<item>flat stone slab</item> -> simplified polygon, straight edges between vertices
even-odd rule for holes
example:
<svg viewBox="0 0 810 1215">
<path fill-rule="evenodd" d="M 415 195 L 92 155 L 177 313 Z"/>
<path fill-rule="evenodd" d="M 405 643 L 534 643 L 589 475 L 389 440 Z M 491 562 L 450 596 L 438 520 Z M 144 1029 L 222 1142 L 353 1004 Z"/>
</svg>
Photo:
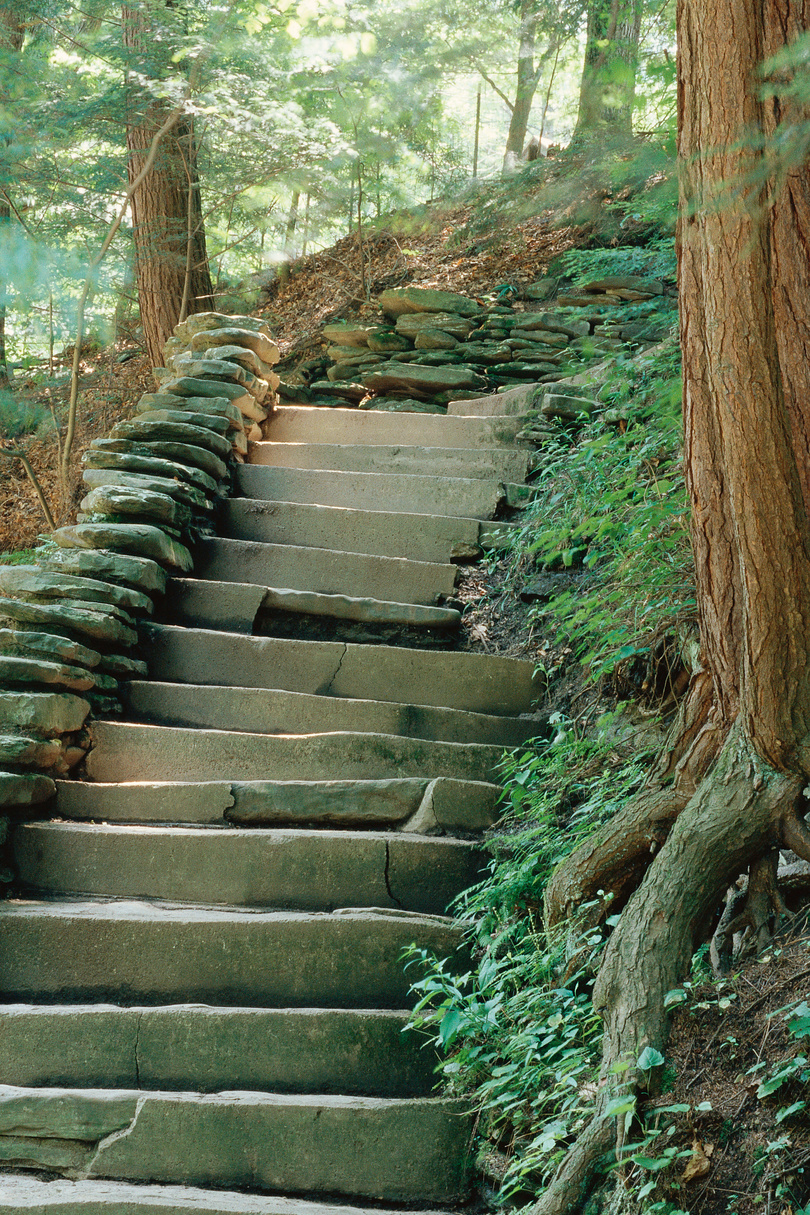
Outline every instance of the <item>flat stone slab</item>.
<svg viewBox="0 0 810 1215">
<path fill-rule="evenodd" d="M 528 470 L 528 452 L 517 448 L 467 448 L 400 446 L 377 444 L 334 444 L 279 442 L 262 441 L 250 446 L 250 463 L 278 467 L 328 469 L 343 471 L 385 474 L 412 474 L 454 478 L 458 477 L 520 481 L 524 479 Z"/>
<path fill-rule="evenodd" d="M 365 473 L 271 467 L 245 464 L 237 469 L 237 484 L 244 497 L 292 503 L 303 503 L 373 511 L 400 512 L 491 519 L 505 494 L 502 481 L 479 478 L 456 478 L 422 475 Z"/>
<path fill-rule="evenodd" d="M 223 583 L 219 613 L 221 619 L 226 619 L 229 609 L 226 602 L 226 585 L 251 584 L 255 587 L 282 587 L 291 590 L 428 605 L 436 604 L 438 597 L 453 594 L 457 570 L 452 564 L 414 562 L 408 559 L 313 548 L 270 544 L 216 537 L 202 539 L 195 547 L 195 573 L 207 583 Z M 244 611 L 235 605 L 235 618 L 241 618 Z M 217 591 L 211 589 L 211 598 L 216 598 Z"/>
<path fill-rule="evenodd" d="M 536 407 L 535 398 L 543 386 L 537 382 L 513 387 L 503 392 L 472 399 L 464 399 L 451 401 L 447 410 L 448 416 L 473 416 L 482 417 L 523 415 Z"/>
<path fill-rule="evenodd" d="M 7 658 L 16 657 L 58 662 L 89 669 L 97 667 L 102 659 L 99 653 L 70 638 L 61 635 L 26 629 L 1 628 L 0 633 L 0 652 Z"/>
<path fill-rule="evenodd" d="M 143 1185 L 109 1181 L 40 1180 L 27 1175 L 6 1174 L 2 1176 L 5 1193 L 4 1215 L 273 1215 L 368 1215 L 368 1209 L 344 1204 L 335 1205 L 279 1196 L 250 1194 L 183 1186 Z M 375 1215 L 400 1215 L 399 1211 L 375 1208 Z M 418 1215 L 450 1215 L 449 1212 L 427 1211 Z"/>
<path fill-rule="evenodd" d="M 188 421 L 148 420 L 149 415 L 141 415 L 133 422 L 118 422 L 109 434 L 111 439 L 120 438 L 138 443 L 158 442 L 163 443 L 175 443 L 203 448 L 225 461 L 230 457 L 230 443 L 221 435 L 212 430 L 208 424 L 204 426 L 195 425 Z"/>
<path fill-rule="evenodd" d="M 223 628 L 232 632 L 262 632 L 257 619 L 274 611 L 279 611 L 372 624 L 396 624 L 419 628 L 452 629 L 460 625 L 461 613 L 454 609 L 387 601 L 372 598 L 259 586 L 253 584 L 229 583 L 197 579 L 174 579 L 171 584 L 172 616 L 177 623 L 194 623 L 203 627 Z"/>
<path fill-rule="evenodd" d="M 164 1004 L 178 1002 L 258 1007 L 407 1008 L 409 983 L 399 956 L 412 941 L 444 958 L 460 950 L 453 964 L 465 966 L 460 932 L 442 917 L 351 908 L 342 913 L 240 910 L 163 906 L 143 901 L 66 900 L 54 901 L 6 901 L 0 905 L 0 955 L 4 998 L 8 1003 L 96 1002 Z"/>
<path fill-rule="evenodd" d="M 75 692 L 87 692 L 95 686 L 95 679 L 94 675 L 80 667 L 47 660 L 43 658 L 14 656 L 0 653 L 0 681 L 11 686 L 51 685 L 64 688 Z"/>
<path fill-rule="evenodd" d="M 219 494 L 219 481 L 191 463 L 160 457 L 144 445 L 129 444 L 122 441 L 114 445 L 116 450 L 103 450 L 93 447 L 87 449 L 81 460 L 85 470 L 110 470 L 143 475 L 151 477 L 174 478 L 213 497 Z"/>
<path fill-rule="evenodd" d="M 464 1102 L 456 1099 L 393 1099 L 353 1096 L 302 1096 L 238 1091 L 208 1095 L 122 1090 L 31 1089 L 0 1087 L 0 1151 L 10 1165 L 51 1167 L 56 1171 L 121 1180 L 228 1186 L 293 1193 L 325 1193 L 395 1202 L 460 1200 L 466 1192 L 472 1119 Z"/>
<path fill-rule="evenodd" d="M 387 289 L 378 295 L 378 302 L 382 311 L 388 315 L 396 317 L 403 313 L 420 312 L 434 313 L 439 312 L 455 313 L 462 316 L 478 316 L 483 314 L 483 309 L 476 301 L 460 294 L 436 289 L 408 286 L 400 288 Z"/>
<path fill-rule="evenodd" d="M 225 479 L 228 474 L 228 464 L 208 448 L 179 441 L 155 440 L 150 441 L 120 438 L 110 438 L 102 440 L 94 440 L 92 447 L 101 453 L 159 459 L 192 469 L 198 469 L 217 482 Z"/>
<path fill-rule="evenodd" d="M 542 690 L 542 676 L 534 676 L 534 664 L 526 661 L 460 652 L 438 652 L 387 646 L 250 637 L 205 630 L 151 625 L 150 676 L 163 682 L 274 688 L 318 695 L 460 709 L 471 712 L 510 716 L 531 711 Z"/>
<path fill-rule="evenodd" d="M 269 337 L 267 332 L 253 331 L 245 327 L 224 324 L 214 328 L 199 330 L 191 336 L 190 347 L 193 352 L 203 351 L 210 347 L 237 346 L 252 350 L 265 364 L 273 365 L 279 361 L 280 353 L 277 344 Z"/>
<path fill-rule="evenodd" d="M 213 510 L 212 500 L 196 487 L 179 479 L 135 473 L 118 470 L 85 468 L 82 479 L 87 486 L 92 489 L 104 487 L 119 487 L 133 491 L 141 490 L 150 493 L 158 493 L 177 499 L 188 506 L 204 510 Z"/>
<path fill-rule="evenodd" d="M 377 779 L 395 776 L 448 776 L 463 780 L 491 780 L 502 757 L 502 747 L 407 738 L 376 733 L 335 732 L 300 735 L 271 735 L 102 721 L 96 721 L 90 726 L 93 744 L 85 765 L 91 781 L 151 781 L 168 779 L 181 781 L 254 780 L 270 777 L 277 780 L 329 780 L 339 775 L 345 779 Z"/>
<path fill-rule="evenodd" d="M 158 392 L 143 394 L 135 406 L 136 414 L 148 413 L 153 410 L 176 410 L 220 415 L 229 419 L 233 426 L 239 428 L 243 425 L 242 415 L 227 396 L 215 397 L 209 396 L 193 398 L 167 393 Z"/>
<path fill-rule="evenodd" d="M 206 823 L 210 825 L 281 826 L 402 827 L 425 807 L 432 810 L 439 830 L 477 832 L 491 826 L 497 818 L 501 788 L 494 784 L 439 778 L 414 777 L 359 780 L 212 782 L 165 782 L 97 783 L 81 781 L 57 781 L 56 814 L 65 819 L 116 822 Z"/>
<path fill-rule="evenodd" d="M 368 511 L 299 503 L 261 501 L 254 498 L 233 498 L 224 502 L 220 515 L 220 535 L 229 538 L 403 558 L 442 564 L 478 556 L 483 548 L 482 533 L 489 534 L 479 520 L 388 511 Z"/>
<path fill-rule="evenodd" d="M 147 596 L 133 589 L 87 577 L 76 576 L 44 569 L 40 566 L 15 565 L 0 568 L 0 589 L 8 594 L 28 598 L 71 600 L 89 604 L 100 603 L 106 607 L 114 605 L 130 612 L 152 614 L 154 607 L 152 600 Z"/>
<path fill-rule="evenodd" d="M 402 1010 L 275 1009 L 178 1005 L 155 1008 L 82 1005 L 0 1005 L 0 1070 L 7 1084 L 18 1086 L 80 1086 L 84 1088 L 131 1088 L 210 1092 L 238 1089 L 282 1093 L 334 1093 L 392 1097 L 427 1096 L 435 1086 L 436 1052 L 426 1048 L 423 1035 L 404 1032 L 409 1014 Z M 7 1180 L 0 1174 L 0 1189 Z"/>
<path fill-rule="evenodd" d="M 137 632 L 108 611 L 96 610 L 82 606 L 77 607 L 70 603 L 42 603 L 0 596 L 0 619 L 5 627 L 26 624 L 64 630 L 82 635 L 107 644 L 134 645 L 138 639 Z"/>
<path fill-rule="evenodd" d="M 51 799 L 56 794 L 56 784 L 50 777 L 36 773 L 9 773 L 0 771 L 0 807 L 39 805 Z"/>
<path fill-rule="evenodd" d="M 144 723 L 259 733 L 303 734 L 339 731 L 380 733 L 442 741 L 517 746 L 541 732 L 540 720 L 473 713 L 427 706 L 323 696 L 279 690 L 203 685 L 133 681 L 126 686 L 125 697 L 129 717 Z"/>
<path fill-rule="evenodd" d="M 159 899 L 237 907 L 260 907 L 306 911 L 331 911 L 344 906 L 388 907 L 443 916 L 453 898 L 482 877 L 483 856 L 478 849 L 466 841 L 366 831 L 225 828 L 217 831 L 205 827 L 47 823 L 21 824 L 14 832 L 13 845 L 20 878 L 26 886 L 51 893 Z"/>
<path fill-rule="evenodd" d="M 52 533 L 52 538 L 61 547 L 69 549 L 109 549 L 130 555 L 148 558 L 158 564 L 176 567 L 186 572 L 192 568 L 193 564 L 189 551 L 181 544 L 159 528 L 148 524 L 134 523 L 85 523 L 62 527 Z"/>
<path fill-rule="evenodd" d="M 30 731 L 38 735 L 54 737 L 80 730 L 90 710 L 90 704 L 81 697 L 67 693 L 40 693 L 27 691 L 15 692 L 0 689 L 0 717 L 5 727 Z"/>
<path fill-rule="evenodd" d="M 490 418 L 452 417 L 441 415 L 381 412 L 383 411 L 297 406 L 279 406 L 274 412 L 265 429 L 266 438 L 274 442 L 334 444 L 356 444 L 418 445 L 430 448 L 478 448 L 515 447 L 523 423 L 519 417 Z"/>
</svg>

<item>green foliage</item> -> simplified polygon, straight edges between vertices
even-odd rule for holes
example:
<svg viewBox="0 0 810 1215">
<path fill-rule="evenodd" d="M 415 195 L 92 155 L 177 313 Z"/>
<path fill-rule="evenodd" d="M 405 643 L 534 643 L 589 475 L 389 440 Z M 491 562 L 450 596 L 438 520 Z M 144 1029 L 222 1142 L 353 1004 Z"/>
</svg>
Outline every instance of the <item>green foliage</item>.
<svg viewBox="0 0 810 1215">
<path fill-rule="evenodd" d="M 540 492 L 513 547 L 518 560 L 530 554 L 538 566 L 571 565 L 580 560 L 587 573 L 575 588 L 562 592 L 534 613 L 541 629 L 556 631 L 556 640 L 572 646 L 577 657 L 590 667 L 594 679 L 612 671 L 622 662 L 649 653 L 654 637 L 681 613 L 691 613 L 694 605 L 691 560 L 686 529 L 687 502 L 680 465 L 681 440 L 679 354 L 674 344 L 639 361 L 618 359 L 600 395 L 606 406 L 627 418 L 625 430 L 597 415 L 576 433 L 563 426 L 541 450 L 537 482 Z"/>
<path fill-rule="evenodd" d="M 608 275 L 640 275 L 670 282 L 675 280 L 677 271 L 674 241 L 662 238 L 651 242 L 645 246 L 632 245 L 615 249 L 572 249 L 562 254 L 557 260 L 566 275 L 571 277 L 575 287 Z"/>
<path fill-rule="evenodd" d="M 501 1199 L 543 1186 L 593 1105 L 601 1041 L 601 1023 L 591 1004 L 590 974 L 603 943 L 601 932 L 573 933 L 568 943 L 576 951 L 580 967 L 561 984 L 559 976 L 565 963 L 566 942 L 547 939 L 538 922 L 543 889 L 553 867 L 606 818 L 638 787 L 645 774 L 644 757 L 619 758 L 607 718 L 596 738 L 579 738 L 570 723 L 557 717 L 553 739 L 535 741 L 504 759 L 506 817 L 490 845 L 494 853 L 488 878 L 459 898 L 457 910 L 477 960 L 475 968 L 462 975 L 452 974 L 447 963 L 412 948 L 410 964 L 424 973 L 412 985 L 418 1001 L 411 1025 L 429 1033 L 447 1056 L 440 1071 L 455 1090 L 469 1094 L 482 1112 L 483 1157 L 497 1145 L 508 1157 L 500 1188 Z"/>
<path fill-rule="evenodd" d="M 21 394 L 14 394 L 9 391 L 0 390 L 0 438 L 12 440 L 34 433 L 44 435 L 53 432 L 54 420 L 50 412 L 44 405 Z"/>
<path fill-rule="evenodd" d="M 0 553 L 0 564 L 5 565 L 28 565 L 34 563 L 35 554 L 37 550 L 33 549 L 25 549 L 12 552 Z"/>
</svg>

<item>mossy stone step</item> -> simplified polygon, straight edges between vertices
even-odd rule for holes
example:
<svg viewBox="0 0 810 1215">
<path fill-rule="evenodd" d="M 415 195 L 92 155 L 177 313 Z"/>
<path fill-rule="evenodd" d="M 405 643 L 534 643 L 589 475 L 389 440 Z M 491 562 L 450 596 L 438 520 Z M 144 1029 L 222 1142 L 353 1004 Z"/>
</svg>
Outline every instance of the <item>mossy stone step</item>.
<svg viewBox="0 0 810 1215">
<path fill-rule="evenodd" d="M 15 829 L 13 843 L 20 880 L 31 888 L 51 893 L 163 899 L 235 907 L 245 906 L 308 911 L 331 911 L 340 906 L 390 907 L 430 914 L 444 914 L 453 898 L 481 878 L 482 853 L 468 841 L 366 831 L 265 829 L 56 823 L 26 823 Z"/>
<path fill-rule="evenodd" d="M 471 1117 L 463 1101 L 451 1099 L 394 1099 L 354 1096 L 317 1096 L 238 1092 L 205 1095 L 131 1090 L 26 1088 L 0 1087 L 0 1154 L 11 1166 L 48 1168 L 58 1173 L 121 1180 L 238 1187 L 304 1194 L 320 1193 L 388 1202 L 454 1202 L 466 1196 Z"/>
<path fill-rule="evenodd" d="M 19 1086 L 68 1086 L 211 1092 L 233 1089 L 285 1093 L 335 1093 L 391 1097 L 428 1096 L 434 1088 L 437 1057 L 418 1032 L 404 1032 L 410 1015 L 405 1010 L 275 1009 L 176 1004 L 162 1007 L 66 1004 L 62 1005 L 0 1005 L 0 1070 L 6 1083 Z"/>
</svg>

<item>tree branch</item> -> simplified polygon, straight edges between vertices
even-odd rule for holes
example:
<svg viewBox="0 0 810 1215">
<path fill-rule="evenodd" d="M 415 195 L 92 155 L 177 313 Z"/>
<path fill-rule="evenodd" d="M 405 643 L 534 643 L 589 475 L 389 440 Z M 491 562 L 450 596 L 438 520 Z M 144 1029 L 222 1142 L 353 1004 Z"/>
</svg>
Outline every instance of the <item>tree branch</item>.
<svg viewBox="0 0 810 1215">
<path fill-rule="evenodd" d="M 42 487 L 26 454 L 23 450 L 17 447 L 11 448 L 0 447 L 0 456 L 19 459 L 33 487 L 44 515 L 51 530 L 55 529 L 55 523 Z"/>
<path fill-rule="evenodd" d="M 515 107 L 508 97 L 491 78 L 477 61 L 472 60 L 473 65 L 482 77 L 490 86 L 494 91 L 504 102 L 507 106 L 510 112 L 514 112 Z"/>
</svg>

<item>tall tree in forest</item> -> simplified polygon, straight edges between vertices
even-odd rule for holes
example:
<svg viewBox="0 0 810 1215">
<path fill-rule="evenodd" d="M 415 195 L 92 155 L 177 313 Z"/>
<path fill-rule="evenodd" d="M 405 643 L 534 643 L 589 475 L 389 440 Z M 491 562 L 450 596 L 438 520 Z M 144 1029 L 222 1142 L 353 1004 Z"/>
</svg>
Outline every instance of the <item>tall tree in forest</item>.
<svg viewBox="0 0 810 1215">
<path fill-rule="evenodd" d="M 147 353 L 153 365 L 161 365 L 163 345 L 177 323 L 184 315 L 213 308 L 213 291 L 206 247 L 197 162 L 197 144 L 192 114 L 181 114 L 170 131 L 162 138 L 153 169 L 134 192 L 131 205 L 136 257 L 136 276 L 141 320 Z M 139 5 L 125 4 L 122 11 L 124 44 L 133 55 L 127 95 L 127 122 L 128 170 L 131 183 L 138 177 L 155 135 L 173 108 L 170 102 L 143 85 L 144 77 L 158 80 L 167 73 L 167 62 L 154 62 L 156 51 L 169 60 L 169 47 L 159 31 L 167 10 L 162 4 L 144 0 Z"/>
<path fill-rule="evenodd" d="M 24 24 L 19 6 L 15 7 L 4 1 L 0 6 L 0 54 L 4 55 L 10 52 L 17 53 L 22 48 L 24 36 Z M 11 222 L 11 210 L 8 195 L 9 175 L 3 162 L 2 149 L 7 146 L 11 138 L 10 132 L 0 129 L 0 230 Z M 7 388 L 9 384 L 8 370 L 6 356 L 6 309 L 5 296 L 6 286 L 0 271 L 0 388 Z"/>
<path fill-rule="evenodd" d="M 679 81 L 681 186 L 680 273 L 687 483 L 691 499 L 701 650 L 670 746 L 649 786 L 569 858 L 554 875 L 546 895 L 549 924 L 570 920 L 589 902 L 595 920 L 621 910 L 596 982 L 593 999 L 606 1024 L 603 1069 L 595 1116 L 569 1152 L 535 1210 L 536 1215 L 579 1211 L 602 1151 L 622 1141 L 623 1123 L 605 1115 L 618 1088 L 631 1092 L 641 1079 L 637 1064 L 644 1047 L 663 1048 L 667 1031 L 666 992 L 679 985 L 696 947 L 711 936 L 727 890 L 747 872 L 747 896 L 714 930 L 713 951 L 721 958 L 733 934 L 745 930 L 762 945 L 780 905 L 775 872 L 780 847 L 810 859 L 810 834 L 802 792 L 810 776 L 810 269 L 810 172 L 806 156 L 770 174 L 769 149 L 790 142 L 790 131 L 806 131 L 810 107 L 797 90 L 763 92 L 759 67 L 810 27 L 810 5 L 804 0 L 679 0 Z"/>
<path fill-rule="evenodd" d="M 574 143 L 585 144 L 606 139 L 629 139 L 632 134 L 632 121 L 642 13 L 642 0 L 589 0 L 585 54 L 581 79 L 578 117 L 574 135 Z"/>
</svg>

